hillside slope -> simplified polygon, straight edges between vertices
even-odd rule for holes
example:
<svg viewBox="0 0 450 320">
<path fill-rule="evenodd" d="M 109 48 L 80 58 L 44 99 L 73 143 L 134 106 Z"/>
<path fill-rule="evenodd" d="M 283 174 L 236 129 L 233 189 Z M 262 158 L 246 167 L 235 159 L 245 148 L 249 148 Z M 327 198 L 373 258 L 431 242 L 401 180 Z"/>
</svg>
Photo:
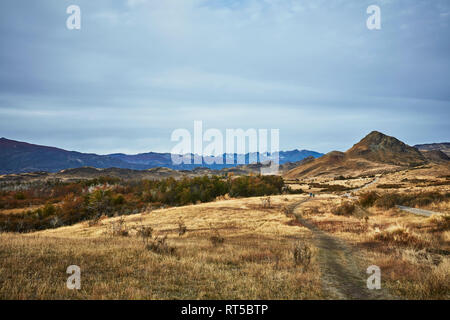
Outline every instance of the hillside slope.
<svg viewBox="0 0 450 320">
<path fill-rule="evenodd" d="M 426 164 L 427 160 L 423 154 L 416 149 L 407 145 L 396 138 L 388 136 L 374 130 L 346 152 L 333 151 L 320 158 L 308 163 L 300 165 L 286 173 L 285 177 L 291 179 L 324 175 L 336 176 L 341 175 L 346 175 L 353 176 L 365 174 L 372 174 L 380 172 L 394 170 L 401 167 L 409 166 L 416 166 Z"/>
</svg>

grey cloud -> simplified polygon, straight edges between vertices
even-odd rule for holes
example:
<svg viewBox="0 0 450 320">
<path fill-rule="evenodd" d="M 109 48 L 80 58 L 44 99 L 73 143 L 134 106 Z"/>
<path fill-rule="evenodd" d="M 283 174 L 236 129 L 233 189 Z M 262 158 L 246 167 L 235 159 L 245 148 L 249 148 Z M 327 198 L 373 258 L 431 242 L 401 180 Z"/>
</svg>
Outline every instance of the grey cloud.
<svg viewBox="0 0 450 320">
<path fill-rule="evenodd" d="M 446 122 L 450 115 L 450 61 L 449 20 L 450 4 L 446 0 L 428 1 L 356 1 L 294 1 L 171 0 L 77 1 L 82 10 L 82 30 L 69 32 L 65 27 L 66 7 L 74 1 L 42 1 L 6 0 L 0 3 L 0 135 L 74 149 L 104 153 L 122 150 L 135 152 L 170 150 L 170 131 L 180 127 L 191 128 L 193 120 L 204 120 L 206 125 L 221 128 L 281 128 L 281 148 L 309 148 L 324 152 L 348 147 L 360 136 L 374 129 L 386 131 L 410 143 L 449 140 L 450 131 Z M 382 10 L 382 31 L 370 31 L 365 27 L 366 9 L 369 4 L 379 4 Z"/>
</svg>

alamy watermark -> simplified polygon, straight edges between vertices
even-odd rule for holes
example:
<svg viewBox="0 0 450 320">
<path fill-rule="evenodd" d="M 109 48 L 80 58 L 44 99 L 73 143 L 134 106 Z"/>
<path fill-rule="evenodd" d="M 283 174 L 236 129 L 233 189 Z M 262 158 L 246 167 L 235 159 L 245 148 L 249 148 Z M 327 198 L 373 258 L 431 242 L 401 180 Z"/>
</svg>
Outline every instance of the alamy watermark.
<svg viewBox="0 0 450 320">
<path fill-rule="evenodd" d="M 279 165 L 279 129 L 257 129 L 251 128 L 246 130 L 242 129 L 225 129 L 225 136 L 220 129 L 210 128 L 203 132 L 203 121 L 194 121 L 193 136 L 188 129 L 177 129 L 172 132 L 171 137 L 171 142 L 178 142 L 171 151 L 171 159 L 173 165 L 211 165 L 215 164 L 220 165 L 224 164 L 233 165 L 256 163 L 266 164 L 261 167 L 261 174 L 274 174 L 278 173 Z"/>
<path fill-rule="evenodd" d="M 67 29 L 72 30 L 81 30 L 81 8 L 77 5 L 71 5 L 66 8 L 66 13 L 70 15 L 66 21 L 66 25 Z M 366 21 L 366 25 L 369 30 L 381 30 L 381 8 L 377 5 L 371 5 L 366 9 L 366 13 L 370 15 Z"/>
<path fill-rule="evenodd" d="M 381 288 L 381 268 L 375 265 L 372 265 L 367 268 L 367 274 L 371 275 L 368 277 L 367 282 L 367 288 L 370 290 L 375 290 L 373 289 L 380 290 Z"/>
<path fill-rule="evenodd" d="M 66 23 L 66 25 L 67 29 L 72 30 L 80 30 L 81 28 L 81 10 L 79 6 L 75 5 L 71 5 L 66 9 L 66 13 L 71 15 L 67 18 Z"/>
<path fill-rule="evenodd" d="M 381 9 L 379 6 L 375 5 L 371 5 L 366 9 L 367 14 L 370 14 L 366 22 L 366 25 L 369 30 L 380 30 L 381 28 Z"/>
<path fill-rule="evenodd" d="M 67 280 L 66 285 L 68 289 L 72 290 L 77 289 L 75 290 L 80 290 L 81 288 L 81 269 L 79 266 L 75 265 L 71 265 L 66 269 L 66 273 L 70 275 Z"/>
</svg>

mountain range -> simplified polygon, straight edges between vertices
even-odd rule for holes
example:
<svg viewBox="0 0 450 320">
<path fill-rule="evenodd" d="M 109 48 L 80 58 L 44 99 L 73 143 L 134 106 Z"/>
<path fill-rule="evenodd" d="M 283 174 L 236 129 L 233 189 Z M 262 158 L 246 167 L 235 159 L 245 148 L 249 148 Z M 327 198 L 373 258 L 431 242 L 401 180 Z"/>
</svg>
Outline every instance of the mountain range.
<svg viewBox="0 0 450 320">
<path fill-rule="evenodd" d="M 238 162 L 236 161 L 232 164 L 227 164 L 225 160 L 229 158 L 236 160 L 240 156 L 236 154 L 225 154 L 222 156 L 223 164 L 207 164 L 208 157 L 202 158 L 202 164 L 190 164 L 172 165 L 172 158 L 170 153 L 161 153 L 151 152 L 134 155 L 118 154 L 101 155 L 71 151 L 53 147 L 37 145 L 8 139 L 4 138 L 0 138 L 0 174 L 7 174 L 44 171 L 47 172 L 56 172 L 67 169 L 85 167 L 90 167 L 102 169 L 109 168 L 117 168 L 137 170 L 145 170 L 158 167 L 165 167 L 177 170 L 192 170 L 198 167 L 205 167 L 214 170 L 218 170 L 226 168 L 232 168 L 238 166 Z M 297 162 L 309 157 L 319 158 L 324 154 L 313 151 L 305 150 L 279 151 L 279 160 L 280 164 L 291 163 Z M 244 154 L 245 164 L 250 164 L 252 159 L 260 159 L 260 153 Z"/>
<path fill-rule="evenodd" d="M 122 177 L 148 175 L 160 177 L 182 175 L 197 175 L 205 173 L 236 174 L 243 174 L 256 173 L 263 165 L 259 153 L 248 153 L 243 156 L 245 160 L 245 165 L 237 164 L 238 154 L 222 154 L 223 164 L 207 164 L 211 157 L 204 157 L 202 164 L 191 164 L 173 165 L 171 153 L 159 153 L 153 152 L 131 155 L 118 153 L 106 155 L 102 155 L 63 150 L 63 149 L 0 138 L 0 174 L 43 172 L 53 173 L 58 172 L 64 176 L 75 176 L 79 175 L 94 176 L 109 174 Z M 450 143 L 423 144 L 412 147 L 395 138 L 374 130 L 346 152 L 333 151 L 324 155 L 315 151 L 303 150 L 279 151 L 280 173 L 289 179 L 328 175 L 336 176 L 341 175 L 355 176 L 363 174 L 370 174 L 394 170 L 399 168 L 420 166 L 430 162 L 448 164 L 450 160 L 448 155 L 450 150 Z M 226 164 L 226 159 L 235 159 L 234 164 Z M 195 155 L 190 154 L 191 159 Z"/>
<path fill-rule="evenodd" d="M 424 152 L 431 151 L 440 151 L 446 154 L 446 155 L 450 157 L 450 143 L 433 143 L 431 144 L 423 144 L 415 145 L 414 147 L 421 151 L 426 151 Z"/>
</svg>

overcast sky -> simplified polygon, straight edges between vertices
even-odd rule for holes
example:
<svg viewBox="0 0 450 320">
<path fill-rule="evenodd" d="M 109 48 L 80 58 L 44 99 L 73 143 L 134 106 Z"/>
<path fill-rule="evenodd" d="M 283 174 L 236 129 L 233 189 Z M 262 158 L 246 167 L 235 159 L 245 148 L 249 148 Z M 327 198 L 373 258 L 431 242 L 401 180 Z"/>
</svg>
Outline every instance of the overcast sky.
<svg viewBox="0 0 450 320">
<path fill-rule="evenodd" d="M 135 153 L 153 151 L 170 151 L 175 143 L 170 141 L 172 131 L 179 128 L 193 129 L 193 120 L 202 120 L 205 128 L 280 129 L 280 149 L 308 149 L 324 152 L 347 149 L 372 130 L 378 130 L 411 144 L 450 141 L 450 0 L 440 0 L 163 0 L 67 1 L 57 0 L 1 0 L 0 5 L 0 135 L 7 138 L 86 152 L 105 154 L 115 152 Z M 81 7 L 81 30 L 68 30 L 66 8 L 73 3 Z M 381 7 L 381 30 L 368 30 L 366 8 L 373 4 Z"/>
</svg>

